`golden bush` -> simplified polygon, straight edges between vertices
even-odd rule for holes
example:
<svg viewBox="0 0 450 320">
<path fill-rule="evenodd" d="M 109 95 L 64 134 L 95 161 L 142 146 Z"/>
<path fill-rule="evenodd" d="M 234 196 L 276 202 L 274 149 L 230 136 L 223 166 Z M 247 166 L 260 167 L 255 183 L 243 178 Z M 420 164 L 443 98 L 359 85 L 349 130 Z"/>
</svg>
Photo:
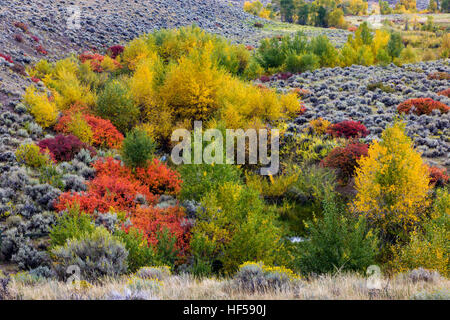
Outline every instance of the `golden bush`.
<svg viewBox="0 0 450 320">
<path fill-rule="evenodd" d="M 43 128 L 47 128 L 55 124 L 58 116 L 58 110 L 56 106 L 52 101 L 51 103 L 45 93 L 39 94 L 33 86 L 29 86 L 26 90 L 24 97 L 25 104 L 29 107 L 29 111 L 34 117 L 37 123 L 43 127 Z"/>
<path fill-rule="evenodd" d="M 367 157 L 362 157 L 358 162 L 359 166 L 356 170 L 355 186 L 357 194 L 353 203 L 356 211 L 365 215 L 375 226 L 379 228 L 384 239 L 393 242 L 404 239 L 408 232 L 422 220 L 423 214 L 429 203 L 428 198 L 430 189 L 428 171 L 419 153 L 414 150 L 412 141 L 405 133 L 405 124 L 397 121 L 393 126 L 389 127 L 383 132 L 381 142 L 375 142 L 370 146 Z"/>
</svg>

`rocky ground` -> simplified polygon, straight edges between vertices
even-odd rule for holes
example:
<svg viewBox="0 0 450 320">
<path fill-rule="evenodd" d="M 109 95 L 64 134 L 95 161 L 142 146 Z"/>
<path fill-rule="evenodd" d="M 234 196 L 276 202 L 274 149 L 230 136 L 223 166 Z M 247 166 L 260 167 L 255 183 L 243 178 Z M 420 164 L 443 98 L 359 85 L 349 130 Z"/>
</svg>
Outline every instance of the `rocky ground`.
<svg viewBox="0 0 450 320">
<path fill-rule="evenodd" d="M 434 72 L 450 72 L 450 59 L 437 61 L 425 62 L 398 67 L 393 64 L 387 67 L 373 66 L 355 66 L 344 68 L 325 68 L 293 76 L 287 80 L 280 80 L 274 77 L 266 85 L 287 91 L 293 88 L 302 88 L 311 92 L 303 99 L 308 112 L 295 120 L 291 125 L 291 130 L 301 130 L 308 126 L 308 121 L 320 117 L 334 123 L 350 119 L 360 121 L 368 128 L 370 134 L 366 139 L 370 141 L 379 137 L 384 128 L 398 116 L 397 107 L 399 103 L 411 98 L 431 98 L 450 106 L 450 99 L 436 93 L 449 88 L 450 80 L 430 80 L 427 76 Z M 424 115 L 418 116 L 411 114 L 406 116 L 408 134 L 414 139 L 418 148 L 431 164 L 436 163 L 450 167 L 450 113 L 442 114 L 437 110 L 431 115 Z M 384 92 L 377 88 L 373 91 L 368 90 L 367 86 L 379 82 L 392 88 L 394 92 Z"/>
</svg>

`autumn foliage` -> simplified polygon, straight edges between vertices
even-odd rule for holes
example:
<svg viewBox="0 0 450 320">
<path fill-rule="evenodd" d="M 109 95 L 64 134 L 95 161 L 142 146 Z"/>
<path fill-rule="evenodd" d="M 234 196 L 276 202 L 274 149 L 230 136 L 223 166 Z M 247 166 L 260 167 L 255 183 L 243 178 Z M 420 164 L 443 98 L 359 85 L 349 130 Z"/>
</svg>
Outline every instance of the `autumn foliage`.
<svg viewBox="0 0 450 320">
<path fill-rule="evenodd" d="M 370 146 L 367 157 L 362 157 L 358 162 L 359 166 L 356 170 L 355 186 L 357 193 L 354 203 L 356 211 L 363 214 L 376 226 L 380 229 L 382 238 L 389 242 L 396 242 L 399 238 L 404 239 L 409 231 L 419 222 L 428 204 L 428 193 L 430 189 L 428 169 L 421 158 L 419 153 L 414 150 L 412 141 L 405 133 L 404 124 L 398 122 L 383 132 L 381 142 L 375 142 Z"/>
<path fill-rule="evenodd" d="M 368 145 L 363 143 L 355 142 L 343 147 L 337 147 L 330 152 L 326 158 L 322 160 L 321 165 L 327 167 L 334 168 L 338 170 L 339 177 L 344 180 L 347 180 L 352 177 L 358 164 L 358 160 L 363 156 L 367 156 L 368 152 Z"/>
<path fill-rule="evenodd" d="M 160 195 L 164 193 L 173 194 L 179 192 L 181 182 L 178 177 L 177 173 L 155 159 L 147 168 L 141 169 L 135 174 L 128 168 L 122 165 L 120 161 L 108 157 L 97 161 L 92 165 L 96 170 L 96 177 L 91 181 L 87 183 L 88 191 L 86 192 L 77 194 L 65 193 L 61 195 L 55 207 L 60 211 L 66 209 L 75 202 L 79 202 L 81 210 L 91 213 L 97 211 L 102 213 L 107 212 L 112 208 L 122 211 L 133 212 L 141 203 L 137 197 L 144 197 L 146 205 L 155 205 Z"/>
<path fill-rule="evenodd" d="M 156 246 L 158 243 L 158 234 L 162 233 L 166 229 L 170 234 L 176 238 L 176 246 L 179 251 L 186 252 L 189 246 L 190 236 L 189 230 L 190 228 L 190 224 L 186 222 L 184 210 L 178 206 L 173 207 L 169 207 L 165 209 L 152 207 L 140 207 L 132 214 L 130 219 L 134 227 L 140 230 L 151 245 Z"/>
<path fill-rule="evenodd" d="M 366 127 L 361 123 L 356 121 L 348 120 L 349 121 L 344 121 L 331 125 L 328 129 L 328 133 L 335 137 L 356 138 L 360 138 L 368 136 L 368 131 Z"/>
<path fill-rule="evenodd" d="M 48 151 L 53 160 L 58 161 L 68 161 L 72 160 L 77 153 L 82 149 L 86 149 L 90 150 L 92 154 L 95 154 L 95 150 L 79 140 L 76 136 L 70 135 L 67 136 L 63 135 L 58 135 L 53 138 L 48 138 L 40 141 L 38 145 L 42 152 Z"/>
<path fill-rule="evenodd" d="M 84 114 L 82 117 L 89 127 L 92 133 L 92 145 L 98 148 L 103 148 L 120 149 L 124 137 L 111 122 L 110 120 L 106 120 L 89 114 Z M 76 114 L 73 110 L 69 110 L 64 112 L 63 116 L 59 118 L 58 122 L 55 126 L 55 130 L 62 133 L 68 134 L 73 133 L 71 130 L 71 125 L 73 122 Z"/>
<path fill-rule="evenodd" d="M 449 181 L 449 177 L 445 168 L 433 167 L 429 167 L 430 183 L 431 185 L 439 187 L 445 186 L 448 182 Z"/>
<path fill-rule="evenodd" d="M 446 96 L 446 97 L 450 98 L 450 88 L 439 92 L 438 91 L 438 95 Z"/>
<path fill-rule="evenodd" d="M 418 98 L 416 99 L 410 99 L 403 102 L 397 107 L 398 113 L 409 113 L 413 110 L 416 115 L 420 115 L 424 114 L 428 115 L 432 113 L 433 110 L 438 109 L 442 113 L 447 113 L 450 108 L 446 105 L 438 101 L 436 101 L 430 98 Z"/>
</svg>

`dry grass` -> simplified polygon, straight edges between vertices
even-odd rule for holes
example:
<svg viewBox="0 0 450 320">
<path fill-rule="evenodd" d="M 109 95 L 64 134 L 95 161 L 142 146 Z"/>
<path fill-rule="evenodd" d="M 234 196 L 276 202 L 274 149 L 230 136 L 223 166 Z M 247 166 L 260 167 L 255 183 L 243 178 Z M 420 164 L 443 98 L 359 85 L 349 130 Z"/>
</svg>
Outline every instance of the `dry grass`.
<svg viewBox="0 0 450 320">
<path fill-rule="evenodd" d="M 242 299 L 247 300 L 257 299 L 284 300 L 298 299 L 303 300 L 323 299 L 330 300 L 349 299 L 354 300 L 383 299 L 409 299 L 416 294 L 423 293 L 431 294 L 435 292 L 444 293 L 444 298 L 450 299 L 450 283 L 449 279 L 439 277 L 422 281 L 415 281 L 406 275 L 400 275 L 392 279 L 383 279 L 381 283 L 382 290 L 368 290 L 366 278 L 353 274 L 342 274 L 334 276 L 325 276 L 310 280 L 301 282 L 282 291 L 252 294 L 235 289 L 230 281 L 211 278 L 205 279 L 195 279 L 189 275 L 172 276 L 163 281 L 162 288 L 151 294 L 153 299 L 176 300 L 182 299 L 195 300 L 199 299 L 208 300 Z M 111 292 L 123 292 L 129 278 L 124 277 L 116 280 L 106 280 L 101 283 L 88 285 L 81 289 L 76 289 L 73 285 L 55 281 L 46 281 L 35 283 L 26 283 L 12 278 L 9 288 L 9 299 L 46 300 L 91 299 L 89 300 L 107 299 Z"/>
</svg>

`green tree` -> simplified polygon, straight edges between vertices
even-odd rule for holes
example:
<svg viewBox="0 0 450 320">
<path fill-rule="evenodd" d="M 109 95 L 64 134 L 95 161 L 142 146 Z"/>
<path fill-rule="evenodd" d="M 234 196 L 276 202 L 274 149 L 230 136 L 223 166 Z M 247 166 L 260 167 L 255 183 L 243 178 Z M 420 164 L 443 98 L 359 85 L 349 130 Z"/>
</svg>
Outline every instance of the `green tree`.
<svg viewBox="0 0 450 320">
<path fill-rule="evenodd" d="M 438 10 L 438 5 L 436 1 L 437 0 L 430 0 L 429 3 L 429 4 L 427 9 L 432 12 L 437 12 Z"/>
<path fill-rule="evenodd" d="M 389 55 L 393 58 L 395 58 L 399 57 L 404 47 L 401 36 L 399 33 L 392 33 L 389 40 L 387 47 L 387 51 Z"/>
<path fill-rule="evenodd" d="M 309 20 L 309 12 L 310 14 L 309 6 L 308 4 L 304 4 L 299 7 L 298 14 L 297 13 L 298 18 L 297 23 L 301 25 L 307 25 Z"/>
<path fill-rule="evenodd" d="M 135 168 L 136 167 L 145 167 L 148 160 L 152 159 L 156 148 L 156 145 L 152 139 L 145 131 L 136 128 L 129 132 L 123 142 L 122 147 L 122 154 L 123 160 L 127 166 Z"/>
<path fill-rule="evenodd" d="M 327 18 L 327 11 L 324 6 L 319 6 L 317 12 L 316 21 L 315 26 L 320 27 L 328 27 Z"/>
<path fill-rule="evenodd" d="M 295 8 L 293 0 L 280 0 L 280 10 L 281 16 L 283 21 L 291 23 L 293 22 L 293 17 Z"/>
<path fill-rule="evenodd" d="M 387 15 L 392 13 L 392 9 L 387 1 L 380 0 L 379 2 L 380 12 L 381 15 Z"/>
<path fill-rule="evenodd" d="M 450 0 L 442 0 L 441 5 L 441 12 L 448 13 L 450 12 Z"/>
<path fill-rule="evenodd" d="M 308 240 L 301 243 L 299 249 L 298 268 L 307 274 L 312 272 L 319 273 L 328 273 L 340 270 L 357 271 L 364 272 L 368 266 L 374 263 L 377 250 L 378 241 L 376 236 L 368 227 L 364 217 L 354 218 L 345 212 L 345 206 L 337 201 L 333 195 L 328 195 L 323 204 L 323 218 L 307 222 Z"/>
</svg>

